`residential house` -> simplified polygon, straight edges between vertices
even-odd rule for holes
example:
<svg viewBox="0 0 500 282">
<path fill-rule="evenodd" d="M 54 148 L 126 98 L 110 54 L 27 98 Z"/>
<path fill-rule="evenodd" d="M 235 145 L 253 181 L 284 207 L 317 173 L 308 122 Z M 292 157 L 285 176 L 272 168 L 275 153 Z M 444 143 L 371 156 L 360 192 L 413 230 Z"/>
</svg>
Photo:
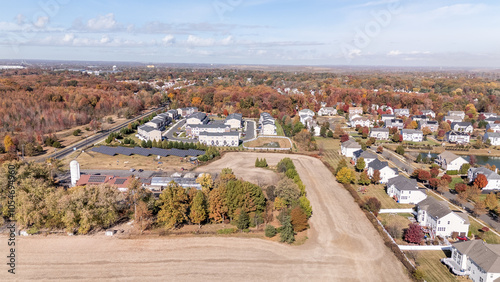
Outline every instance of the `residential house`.
<svg viewBox="0 0 500 282">
<path fill-rule="evenodd" d="M 388 121 L 388 120 L 395 119 L 396 119 L 396 116 L 392 114 L 382 114 L 381 117 L 381 119 L 384 123 Z"/>
<path fill-rule="evenodd" d="M 169 125 L 171 121 L 170 117 L 161 114 L 144 124 L 146 125 L 159 130 L 161 131 L 165 129 L 165 127 Z"/>
<path fill-rule="evenodd" d="M 485 142 L 488 140 L 489 140 L 490 145 L 497 146 L 499 146 L 500 144 L 500 132 L 486 132 L 483 138 Z"/>
<path fill-rule="evenodd" d="M 231 127 L 230 125 L 220 124 L 194 124 L 190 125 L 186 125 L 185 129 L 186 131 L 186 135 L 190 137 L 194 137 L 195 138 L 199 136 L 201 132 L 220 133 L 229 132 L 231 131 Z"/>
<path fill-rule="evenodd" d="M 446 141 L 450 143 L 463 144 L 468 144 L 470 141 L 470 136 L 468 133 L 455 131 L 454 132 L 453 130 L 446 133 Z"/>
<path fill-rule="evenodd" d="M 495 172 L 484 167 L 475 168 L 471 167 L 472 168 L 469 168 L 467 177 L 469 182 L 473 182 L 477 177 L 479 174 L 483 174 L 486 178 L 488 182 L 486 186 L 482 188 L 483 191 L 488 190 L 500 190 L 500 175 L 498 174 L 498 170 L 497 168 Z"/>
<path fill-rule="evenodd" d="M 428 197 L 417 204 L 417 220 L 421 226 L 425 228 L 433 239 L 437 236 L 445 238 L 448 237 L 452 237 L 453 234 L 460 236 L 467 236 L 470 223 L 468 217 L 468 215 L 462 212 L 455 212 L 450 209 L 446 201 L 439 201 L 432 197 Z"/>
<path fill-rule="evenodd" d="M 436 116 L 435 112 L 431 110 L 423 110 L 421 111 L 423 115 L 429 116 L 433 118 L 437 117 Z"/>
<path fill-rule="evenodd" d="M 486 118 L 485 121 L 489 124 L 500 123 L 500 117 L 488 117 L 490 118 Z"/>
<path fill-rule="evenodd" d="M 132 176 L 126 177 L 119 177 L 112 175 L 93 175 L 85 174 L 80 176 L 80 179 L 77 181 L 76 186 L 97 185 L 102 185 L 100 184 L 108 185 L 117 189 L 121 192 L 126 192 L 128 189 L 128 185 L 132 182 L 133 178 Z"/>
<path fill-rule="evenodd" d="M 443 119 L 444 121 L 452 123 L 450 122 L 462 122 L 463 120 L 464 119 L 459 116 L 445 116 Z"/>
<path fill-rule="evenodd" d="M 235 131 L 231 131 L 233 132 L 214 133 L 208 132 L 201 132 L 199 135 L 199 142 L 206 145 L 211 146 L 226 146 L 235 147 L 239 146 L 239 132 Z"/>
<path fill-rule="evenodd" d="M 198 112 L 198 108 L 196 107 L 188 107 L 186 108 L 179 108 L 177 109 L 178 115 L 185 117 L 186 117 L 193 114 L 193 113 Z"/>
<path fill-rule="evenodd" d="M 420 142 L 424 141 L 423 140 L 423 133 L 421 130 L 411 129 L 403 129 L 402 128 L 401 133 L 403 137 L 403 141 Z"/>
<path fill-rule="evenodd" d="M 304 121 L 308 118 L 311 118 L 315 116 L 315 112 L 309 109 L 304 109 L 300 111 L 299 112 L 300 121 L 304 126 L 306 125 L 306 121 Z"/>
<path fill-rule="evenodd" d="M 463 241 L 452 244 L 451 257 L 441 259 L 441 262 L 448 266 L 455 275 L 463 276 L 467 275 L 473 282 L 490 282 L 499 281 L 500 277 L 500 244 L 489 244 L 481 240 L 470 240 L 468 241 Z"/>
<path fill-rule="evenodd" d="M 427 197 L 425 189 L 419 189 L 416 179 L 410 179 L 402 175 L 399 175 L 388 180 L 387 185 L 387 194 L 391 197 L 395 199 L 398 203 L 405 204 L 416 204 L 422 201 Z"/>
<path fill-rule="evenodd" d="M 437 121 L 431 121 L 427 120 L 429 121 L 420 121 L 419 124 L 419 129 L 422 130 L 424 129 L 422 128 L 428 128 L 431 132 L 435 132 L 438 131 L 439 127 L 439 125 Z"/>
<path fill-rule="evenodd" d="M 228 125 L 233 129 L 238 129 L 242 128 L 243 121 L 242 118 L 242 114 L 238 113 L 232 113 L 234 114 L 229 114 L 226 118 L 224 124 Z"/>
<path fill-rule="evenodd" d="M 355 152 L 361 150 L 361 145 L 358 144 L 355 140 L 351 139 L 350 139 L 342 143 L 341 144 L 341 154 L 346 157 L 350 157 L 352 158 Z"/>
<path fill-rule="evenodd" d="M 473 132 L 473 128 L 472 123 L 468 122 L 452 122 L 450 126 L 451 126 L 451 129 L 456 131 L 469 133 L 469 134 Z"/>
<path fill-rule="evenodd" d="M 178 111 L 174 109 L 171 109 L 166 112 L 166 114 L 173 120 L 174 120 L 178 119 L 180 115 L 179 115 Z"/>
<path fill-rule="evenodd" d="M 333 107 L 322 107 L 318 112 L 318 116 L 332 116 L 337 114 L 337 110 Z"/>
<path fill-rule="evenodd" d="M 365 117 L 359 117 L 352 119 L 350 122 L 351 127 L 355 128 L 356 127 L 359 125 L 361 127 L 371 127 L 371 123 L 370 119 L 369 119 Z"/>
<path fill-rule="evenodd" d="M 365 169 L 368 165 L 370 163 L 376 159 L 377 159 L 377 156 L 374 154 L 367 151 L 359 150 L 355 152 L 354 151 L 352 159 L 355 164 L 357 164 L 357 160 L 358 162 L 359 158 L 363 158 L 365 163 L 365 167 L 364 167 Z"/>
<path fill-rule="evenodd" d="M 158 143 L 158 141 L 162 141 L 162 135 L 161 131 L 155 128 L 151 127 L 147 125 L 143 125 L 138 127 L 138 132 L 136 135 L 140 140 L 149 141 L 149 140 L 154 141 L 155 139 Z"/>
<path fill-rule="evenodd" d="M 394 114 L 397 116 L 404 116 L 409 117 L 410 115 L 410 110 L 406 108 L 402 108 L 400 109 L 394 109 Z"/>
<path fill-rule="evenodd" d="M 373 176 L 375 170 L 378 170 L 380 173 L 380 183 L 384 184 L 388 182 L 388 180 L 392 178 L 397 176 L 399 173 L 397 168 L 391 168 L 386 161 L 381 161 L 377 159 L 373 160 L 375 161 L 370 162 L 367 169 L 367 173 L 369 177 Z"/>
<path fill-rule="evenodd" d="M 448 171 L 448 170 L 453 171 L 459 171 L 463 164 L 468 164 L 468 160 L 467 162 L 464 158 L 458 156 L 453 153 L 448 151 L 444 151 L 443 153 L 439 154 L 435 160 L 436 164 L 438 164 L 443 170 Z"/>
<path fill-rule="evenodd" d="M 492 132 L 490 131 L 495 132 L 500 132 L 500 123 L 488 123 L 486 126 L 486 130 Z"/>
<path fill-rule="evenodd" d="M 260 134 L 263 135 L 277 135 L 275 120 L 269 113 L 264 112 L 260 114 L 259 122 Z"/>
<path fill-rule="evenodd" d="M 387 120 L 385 123 L 385 128 L 390 128 L 394 127 L 400 130 L 404 128 L 404 123 L 402 119 L 390 119 L 392 120 Z"/>
<path fill-rule="evenodd" d="M 355 114 L 362 115 L 363 113 L 363 108 L 361 107 L 350 107 L 348 111 L 349 115 L 350 116 Z"/>
<path fill-rule="evenodd" d="M 206 114 L 202 112 L 195 112 L 187 117 L 186 121 L 186 125 L 202 124 L 206 124 L 210 121 L 209 120 Z"/>
<path fill-rule="evenodd" d="M 378 140 L 388 140 L 389 138 L 389 129 L 387 128 L 371 128 L 370 135 L 369 137 L 371 138 L 372 137 L 377 139 Z"/>
<path fill-rule="evenodd" d="M 412 117 L 412 120 L 415 121 L 419 122 L 424 121 L 426 121 L 430 119 L 428 116 L 424 115 L 416 115 Z"/>
<path fill-rule="evenodd" d="M 465 112 L 463 111 L 448 111 L 447 117 L 448 116 L 459 116 L 461 119 L 462 121 L 465 117 Z"/>
<path fill-rule="evenodd" d="M 495 113 L 487 112 L 483 113 L 480 113 L 481 116 L 481 114 L 483 115 L 485 119 L 498 117 L 499 116 Z"/>
</svg>

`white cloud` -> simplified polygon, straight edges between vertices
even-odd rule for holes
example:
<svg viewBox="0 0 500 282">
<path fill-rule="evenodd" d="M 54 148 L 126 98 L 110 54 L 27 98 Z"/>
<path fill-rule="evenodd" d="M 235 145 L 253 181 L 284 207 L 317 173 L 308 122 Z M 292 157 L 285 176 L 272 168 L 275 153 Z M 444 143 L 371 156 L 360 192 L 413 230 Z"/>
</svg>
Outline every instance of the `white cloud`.
<svg viewBox="0 0 500 282">
<path fill-rule="evenodd" d="M 98 17 L 90 19 L 87 23 L 87 27 L 88 29 L 97 31 L 102 30 L 108 30 L 115 29 L 119 27 L 119 24 L 116 22 L 115 17 L 113 13 L 110 13 L 104 16 L 99 15 Z"/>
<path fill-rule="evenodd" d="M 42 16 L 38 17 L 37 21 L 33 23 L 34 25 L 35 26 L 39 28 L 43 28 L 48 24 L 49 20 L 49 18 L 47 17 Z"/>
<path fill-rule="evenodd" d="M 484 10 L 487 7 L 483 4 L 456 4 L 454 5 L 444 6 L 431 11 L 432 16 L 440 17 L 444 16 L 444 17 L 469 15 L 478 13 Z"/>
<path fill-rule="evenodd" d="M 203 38 L 192 35 L 189 35 L 186 41 L 187 44 L 193 46 L 205 46 L 203 47 L 209 46 L 213 46 L 216 42 L 217 41 L 213 38 Z"/>
<path fill-rule="evenodd" d="M 354 59 L 353 58 L 361 56 L 362 51 L 359 49 L 353 49 L 349 50 L 349 51 L 347 55 L 350 59 Z"/>
<path fill-rule="evenodd" d="M 65 35 L 62 40 L 64 42 L 68 42 L 72 43 L 75 37 L 74 34 L 70 33 L 71 34 L 65 34 Z"/>
<path fill-rule="evenodd" d="M 19 25 L 21 25 L 25 23 L 25 16 L 22 14 L 18 14 L 16 17 L 16 23 Z"/>
<path fill-rule="evenodd" d="M 175 43 L 175 37 L 172 35 L 166 35 L 162 40 L 162 42 L 166 45 L 170 45 L 174 43 Z"/>
<path fill-rule="evenodd" d="M 401 54 L 401 51 L 397 50 L 392 50 L 386 55 L 391 56 L 397 56 Z"/>
</svg>

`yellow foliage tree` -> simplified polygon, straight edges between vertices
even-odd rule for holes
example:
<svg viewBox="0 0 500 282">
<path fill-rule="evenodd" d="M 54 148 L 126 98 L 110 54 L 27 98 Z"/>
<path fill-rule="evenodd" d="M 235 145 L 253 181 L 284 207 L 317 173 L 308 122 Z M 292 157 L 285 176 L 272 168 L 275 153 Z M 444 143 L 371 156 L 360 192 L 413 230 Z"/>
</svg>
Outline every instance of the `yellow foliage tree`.
<svg viewBox="0 0 500 282">
<path fill-rule="evenodd" d="M 10 151 L 10 150 L 15 148 L 15 146 L 12 139 L 10 135 L 6 135 L 4 139 L 4 147 L 6 152 Z"/>
<path fill-rule="evenodd" d="M 202 100 L 200 97 L 193 97 L 191 102 L 193 106 L 199 106 L 201 104 Z"/>
<path fill-rule="evenodd" d="M 356 180 L 355 176 L 355 172 L 353 170 L 346 167 L 344 167 L 337 173 L 336 177 L 338 182 L 345 184 L 354 182 Z"/>
</svg>

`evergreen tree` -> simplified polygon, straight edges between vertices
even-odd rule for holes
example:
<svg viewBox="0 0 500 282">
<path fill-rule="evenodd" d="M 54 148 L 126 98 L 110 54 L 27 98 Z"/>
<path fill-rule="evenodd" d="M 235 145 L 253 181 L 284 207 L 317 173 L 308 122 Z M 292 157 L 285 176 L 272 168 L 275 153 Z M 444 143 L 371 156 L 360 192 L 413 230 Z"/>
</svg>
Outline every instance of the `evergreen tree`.
<svg viewBox="0 0 500 282">
<path fill-rule="evenodd" d="M 281 233 L 280 234 L 280 242 L 284 242 L 290 244 L 294 242 L 295 240 L 294 235 L 295 235 L 291 221 L 290 217 L 288 216 L 286 216 L 284 220 L 284 222 Z"/>
<path fill-rule="evenodd" d="M 241 230 L 247 229 L 249 227 L 250 223 L 250 218 L 248 214 L 245 210 L 242 210 L 239 215 L 238 219 L 237 220 L 237 228 Z"/>
</svg>

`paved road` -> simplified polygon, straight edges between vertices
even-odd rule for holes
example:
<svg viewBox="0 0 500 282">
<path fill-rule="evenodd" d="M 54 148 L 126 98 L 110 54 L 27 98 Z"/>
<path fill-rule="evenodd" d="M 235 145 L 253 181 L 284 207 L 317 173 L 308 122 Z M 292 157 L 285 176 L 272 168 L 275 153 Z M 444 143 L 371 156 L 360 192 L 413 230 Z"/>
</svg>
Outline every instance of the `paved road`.
<svg viewBox="0 0 500 282">
<path fill-rule="evenodd" d="M 247 128 L 245 133 L 246 133 L 244 138 L 241 138 L 242 142 L 243 141 L 249 140 L 255 138 L 255 125 L 256 125 L 255 121 L 251 120 L 246 120 Z"/>
<path fill-rule="evenodd" d="M 116 132 L 127 126 L 131 122 L 136 120 L 147 116 L 154 112 L 165 109 L 165 107 L 160 107 L 162 108 L 157 108 L 150 111 L 144 114 L 129 120 L 119 125 L 113 127 L 107 130 L 105 130 L 78 143 L 73 145 L 71 145 L 52 154 L 43 158 L 41 158 L 36 162 L 43 162 L 49 158 L 61 159 L 73 152 L 73 148 L 79 149 L 87 147 L 89 145 L 94 144 L 98 141 L 107 137 L 109 133 Z"/>
</svg>

